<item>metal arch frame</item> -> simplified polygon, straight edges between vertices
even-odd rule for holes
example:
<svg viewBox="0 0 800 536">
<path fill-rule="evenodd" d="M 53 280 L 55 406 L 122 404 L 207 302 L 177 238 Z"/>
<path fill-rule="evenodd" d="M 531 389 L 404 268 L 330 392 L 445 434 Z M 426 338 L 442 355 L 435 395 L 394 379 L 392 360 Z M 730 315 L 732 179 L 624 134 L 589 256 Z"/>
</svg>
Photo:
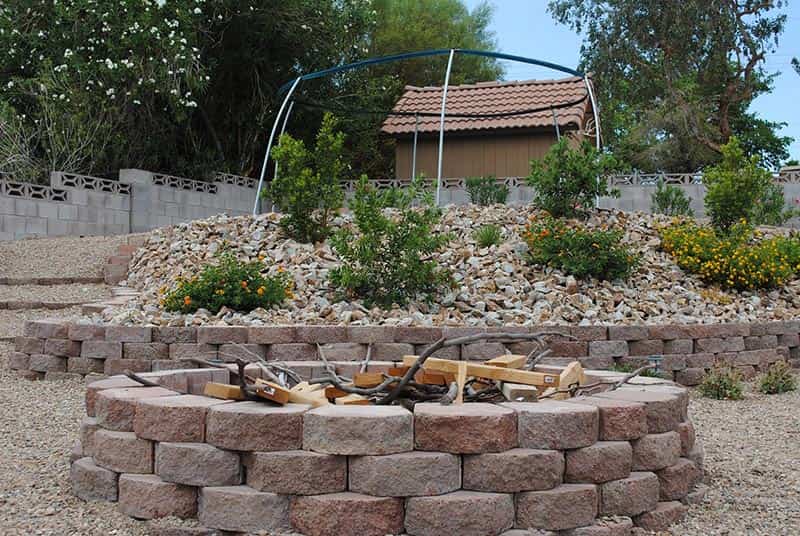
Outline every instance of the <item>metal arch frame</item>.
<svg viewBox="0 0 800 536">
<path fill-rule="evenodd" d="M 543 67 L 569 74 L 584 79 L 592 106 L 596 128 L 596 147 L 600 149 L 600 123 L 594 93 L 589 80 L 583 72 L 558 64 L 532 58 L 504 53 L 469 49 L 435 49 L 377 57 L 314 72 L 299 76 L 279 88 L 277 96 L 286 94 L 279 109 L 271 131 L 259 179 L 253 211 L 253 216 L 258 213 L 260 198 L 268 162 L 277 129 L 287 105 L 300 82 L 316 79 L 364 67 L 414 58 L 448 55 L 449 57 L 443 93 L 440 123 L 440 135 L 437 186 L 437 205 L 439 201 L 439 195 L 441 188 L 441 173 L 443 154 L 444 119 L 446 111 L 446 97 L 452 61 L 455 54 L 460 54 L 501 59 Z M 288 121 L 288 113 L 283 124 L 283 131 Z"/>
</svg>

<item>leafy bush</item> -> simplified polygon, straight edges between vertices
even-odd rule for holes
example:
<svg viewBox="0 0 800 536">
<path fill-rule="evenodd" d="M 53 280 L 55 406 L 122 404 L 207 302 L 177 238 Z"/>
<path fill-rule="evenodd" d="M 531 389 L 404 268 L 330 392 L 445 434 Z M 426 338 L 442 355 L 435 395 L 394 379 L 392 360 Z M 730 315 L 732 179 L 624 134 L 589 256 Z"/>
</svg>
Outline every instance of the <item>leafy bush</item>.
<svg viewBox="0 0 800 536">
<path fill-rule="evenodd" d="M 214 314 L 224 307 L 243 312 L 248 312 L 258 308 L 268 308 L 282 303 L 284 299 L 292 297 L 291 283 L 287 274 L 283 272 L 270 276 L 263 275 L 264 265 L 260 262 L 245 262 L 238 260 L 232 253 L 226 252 L 218 255 L 219 263 L 206 265 L 199 274 L 189 279 L 179 279 L 175 288 L 167 293 L 161 302 L 165 310 L 184 313 L 192 313 L 202 308 Z"/>
<path fill-rule="evenodd" d="M 548 215 L 538 220 L 532 220 L 523 236 L 529 247 L 528 257 L 530 262 L 541 265 L 547 265 L 580 278 L 593 277 L 604 280 L 626 279 L 638 265 L 640 259 L 621 244 L 622 233 L 615 230 L 592 230 L 568 224 L 561 220 L 556 220 Z"/>
<path fill-rule="evenodd" d="M 703 180 L 706 186 L 705 207 L 713 225 L 717 230 L 725 232 L 742 219 L 756 224 L 767 224 L 776 225 L 784 222 L 792 216 L 793 212 L 784 210 L 783 188 L 779 185 L 773 183 L 771 172 L 761 167 L 758 156 L 746 157 L 739 141 L 733 136 L 728 143 L 722 146 L 722 161 L 716 165 L 705 169 Z"/>
<path fill-rule="evenodd" d="M 265 197 L 270 197 L 285 215 L 281 220 L 281 224 L 289 236 L 303 242 L 317 242 L 326 239 L 331 232 L 330 221 L 342 205 L 344 194 L 340 181 L 344 165 L 341 157 L 344 143 L 344 133 L 335 132 L 336 119 L 326 112 L 316 138 L 316 145 L 313 152 L 308 150 L 303 142 L 285 134 L 281 136 L 279 144 L 272 151 L 272 156 L 279 166 L 279 175 L 264 192 Z"/>
<path fill-rule="evenodd" d="M 759 390 L 765 394 L 779 394 L 795 390 L 797 387 L 797 382 L 788 363 L 784 361 L 777 361 L 770 366 L 765 374 L 759 379 Z"/>
<path fill-rule="evenodd" d="M 585 210 L 594 206 L 596 196 L 618 196 L 619 192 L 608 188 L 605 175 L 617 167 L 616 161 L 609 155 L 599 152 L 589 143 L 585 141 L 576 149 L 570 148 L 568 138 L 563 138 L 552 146 L 542 160 L 532 160 L 531 165 L 531 173 L 527 181 L 534 189 L 534 205 L 547 211 L 555 217 L 572 217 L 581 215 Z"/>
<path fill-rule="evenodd" d="M 499 203 L 503 205 L 506 201 L 509 193 L 508 187 L 504 184 L 498 182 L 494 176 L 486 177 L 472 177 L 466 179 L 466 188 L 471 203 L 486 206 Z"/>
<path fill-rule="evenodd" d="M 690 206 L 690 200 L 687 194 L 681 188 L 671 185 L 667 185 L 659 179 L 656 190 L 651 196 L 652 210 L 654 213 L 672 216 L 693 216 L 693 212 Z"/>
<path fill-rule="evenodd" d="M 744 221 L 730 227 L 726 234 L 707 227 L 698 226 L 692 223 L 676 224 L 661 230 L 662 249 L 672 255 L 681 268 L 697 275 L 705 282 L 739 290 L 747 290 L 780 287 L 792 278 L 800 267 L 800 240 L 795 237 L 777 237 L 759 240 L 755 232 Z"/>
<path fill-rule="evenodd" d="M 367 178 L 362 176 L 350 205 L 358 233 L 349 227 L 339 230 L 332 238 L 333 248 L 344 263 L 330 272 L 331 283 L 349 295 L 363 298 L 368 306 L 377 305 L 389 308 L 394 303 L 403 304 L 419 295 L 428 300 L 443 286 L 450 282 L 450 274 L 429 257 L 451 240 L 449 234 L 435 233 L 433 228 L 441 219 L 441 210 L 434 206 L 431 194 L 424 190 L 422 179 L 416 179 L 408 189 L 380 192 L 368 183 Z M 416 202 L 421 205 L 416 208 L 411 205 Z"/>
<path fill-rule="evenodd" d="M 494 245 L 499 245 L 502 241 L 501 228 L 496 225 L 488 224 L 480 227 L 474 232 L 473 237 L 480 248 L 487 248 Z"/>
<path fill-rule="evenodd" d="M 630 373 L 638 369 L 639 367 L 629 363 L 620 363 L 616 362 L 611 366 L 610 370 L 617 372 L 626 373 Z M 662 378 L 662 374 L 658 373 L 653 369 L 645 369 L 638 375 L 646 377 Z"/>
<path fill-rule="evenodd" d="M 711 370 L 705 377 L 698 388 L 700 392 L 703 396 L 720 400 L 739 400 L 743 398 L 743 387 L 740 372 L 731 367 L 722 368 L 718 367 Z"/>
</svg>

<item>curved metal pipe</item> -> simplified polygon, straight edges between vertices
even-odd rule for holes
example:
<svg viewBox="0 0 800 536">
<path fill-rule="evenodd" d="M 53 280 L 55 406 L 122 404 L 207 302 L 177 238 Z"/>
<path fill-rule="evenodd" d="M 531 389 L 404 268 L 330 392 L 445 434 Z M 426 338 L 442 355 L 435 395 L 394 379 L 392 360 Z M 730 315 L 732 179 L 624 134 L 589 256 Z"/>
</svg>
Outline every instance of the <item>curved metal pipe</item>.
<svg viewBox="0 0 800 536">
<path fill-rule="evenodd" d="M 455 50 L 451 50 L 449 56 L 443 89 L 440 120 L 439 142 L 438 153 L 437 176 L 436 201 L 436 206 L 440 205 L 441 186 L 442 180 L 443 156 L 444 129 L 445 121 L 446 105 L 449 82 L 452 66 Z"/>
</svg>

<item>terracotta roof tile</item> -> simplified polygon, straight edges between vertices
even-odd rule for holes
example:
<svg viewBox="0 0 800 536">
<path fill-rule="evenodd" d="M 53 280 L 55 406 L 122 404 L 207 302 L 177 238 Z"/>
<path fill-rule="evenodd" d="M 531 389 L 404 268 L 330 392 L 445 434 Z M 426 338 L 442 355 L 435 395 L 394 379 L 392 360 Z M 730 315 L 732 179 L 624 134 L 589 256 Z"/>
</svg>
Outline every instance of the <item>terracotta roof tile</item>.
<svg viewBox="0 0 800 536">
<path fill-rule="evenodd" d="M 591 109 L 585 84 L 582 78 L 572 77 L 558 80 L 537 80 L 510 82 L 490 82 L 448 87 L 445 132 L 546 127 L 553 125 L 553 115 L 550 109 L 525 114 L 499 117 L 452 117 L 459 114 L 487 114 L 516 111 L 574 103 L 568 107 L 555 110 L 560 127 L 582 127 Z M 439 132 L 439 115 L 441 108 L 442 87 L 426 87 L 406 86 L 404 93 L 393 108 L 395 112 L 415 112 L 435 114 L 437 115 L 419 117 L 419 133 Z M 414 134 L 415 116 L 390 115 L 382 125 L 382 132 L 389 135 Z"/>
</svg>

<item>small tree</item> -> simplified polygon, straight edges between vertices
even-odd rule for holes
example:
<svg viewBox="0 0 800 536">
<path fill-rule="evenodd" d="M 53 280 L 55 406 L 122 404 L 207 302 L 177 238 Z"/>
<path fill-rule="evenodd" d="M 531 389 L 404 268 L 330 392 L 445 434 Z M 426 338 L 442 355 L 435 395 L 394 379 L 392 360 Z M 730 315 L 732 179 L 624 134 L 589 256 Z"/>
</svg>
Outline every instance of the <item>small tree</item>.
<svg viewBox="0 0 800 536">
<path fill-rule="evenodd" d="M 774 184 L 771 173 L 760 166 L 760 160 L 758 156 L 747 157 L 737 138 L 732 137 L 728 143 L 722 146 L 722 160 L 717 164 L 706 169 L 703 178 L 706 187 L 705 206 L 713 226 L 720 231 L 726 232 L 735 224 L 743 220 L 755 224 L 780 224 L 792 216 L 791 212 L 784 210 L 783 189 L 778 185 Z"/>
<path fill-rule="evenodd" d="M 312 153 L 303 142 L 285 134 L 280 139 L 278 146 L 272 150 L 272 157 L 277 162 L 280 171 L 279 175 L 264 192 L 264 196 L 269 196 L 284 214 L 281 224 L 289 236 L 303 242 L 317 242 L 326 239 L 330 233 L 330 221 L 335 213 L 342 205 L 344 193 L 340 183 L 343 168 L 342 153 L 344 142 L 344 134 L 336 131 L 336 119 L 326 112 L 316 138 L 316 145 Z"/>
<path fill-rule="evenodd" d="M 657 184 L 657 189 L 651 196 L 652 209 L 654 213 L 672 216 L 692 216 L 693 212 L 690 206 L 690 199 L 683 190 L 676 186 L 664 184 L 663 180 L 659 180 Z"/>
<path fill-rule="evenodd" d="M 588 207 L 593 206 L 596 196 L 619 196 L 618 191 L 609 189 L 605 178 L 606 174 L 616 168 L 616 162 L 612 156 L 599 152 L 589 143 L 585 141 L 577 148 L 570 148 L 568 138 L 563 138 L 552 146 L 542 160 L 532 160 L 531 165 L 531 172 L 527 183 L 535 189 L 534 205 L 547 211 L 555 217 L 572 217 L 582 215 Z"/>
<path fill-rule="evenodd" d="M 330 280 L 334 286 L 353 296 L 363 298 L 368 305 L 376 304 L 388 308 L 394 303 L 403 304 L 419 295 L 429 300 L 437 290 L 450 281 L 450 273 L 429 257 L 451 240 L 449 234 L 435 233 L 433 228 L 441 219 L 441 210 L 433 205 L 431 195 L 423 189 L 423 181 L 417 178 L 408 189 L 380 192 L 368 183 L 366 177 L 362 177 L 350 204 L 358 234 L 351 228 L 342 228 L 332 238 L 333 248 L 344 263 L 330 272 Z M 411 205 L 416 202 L 422 205 L 416 208 Z"/>
</svg>

